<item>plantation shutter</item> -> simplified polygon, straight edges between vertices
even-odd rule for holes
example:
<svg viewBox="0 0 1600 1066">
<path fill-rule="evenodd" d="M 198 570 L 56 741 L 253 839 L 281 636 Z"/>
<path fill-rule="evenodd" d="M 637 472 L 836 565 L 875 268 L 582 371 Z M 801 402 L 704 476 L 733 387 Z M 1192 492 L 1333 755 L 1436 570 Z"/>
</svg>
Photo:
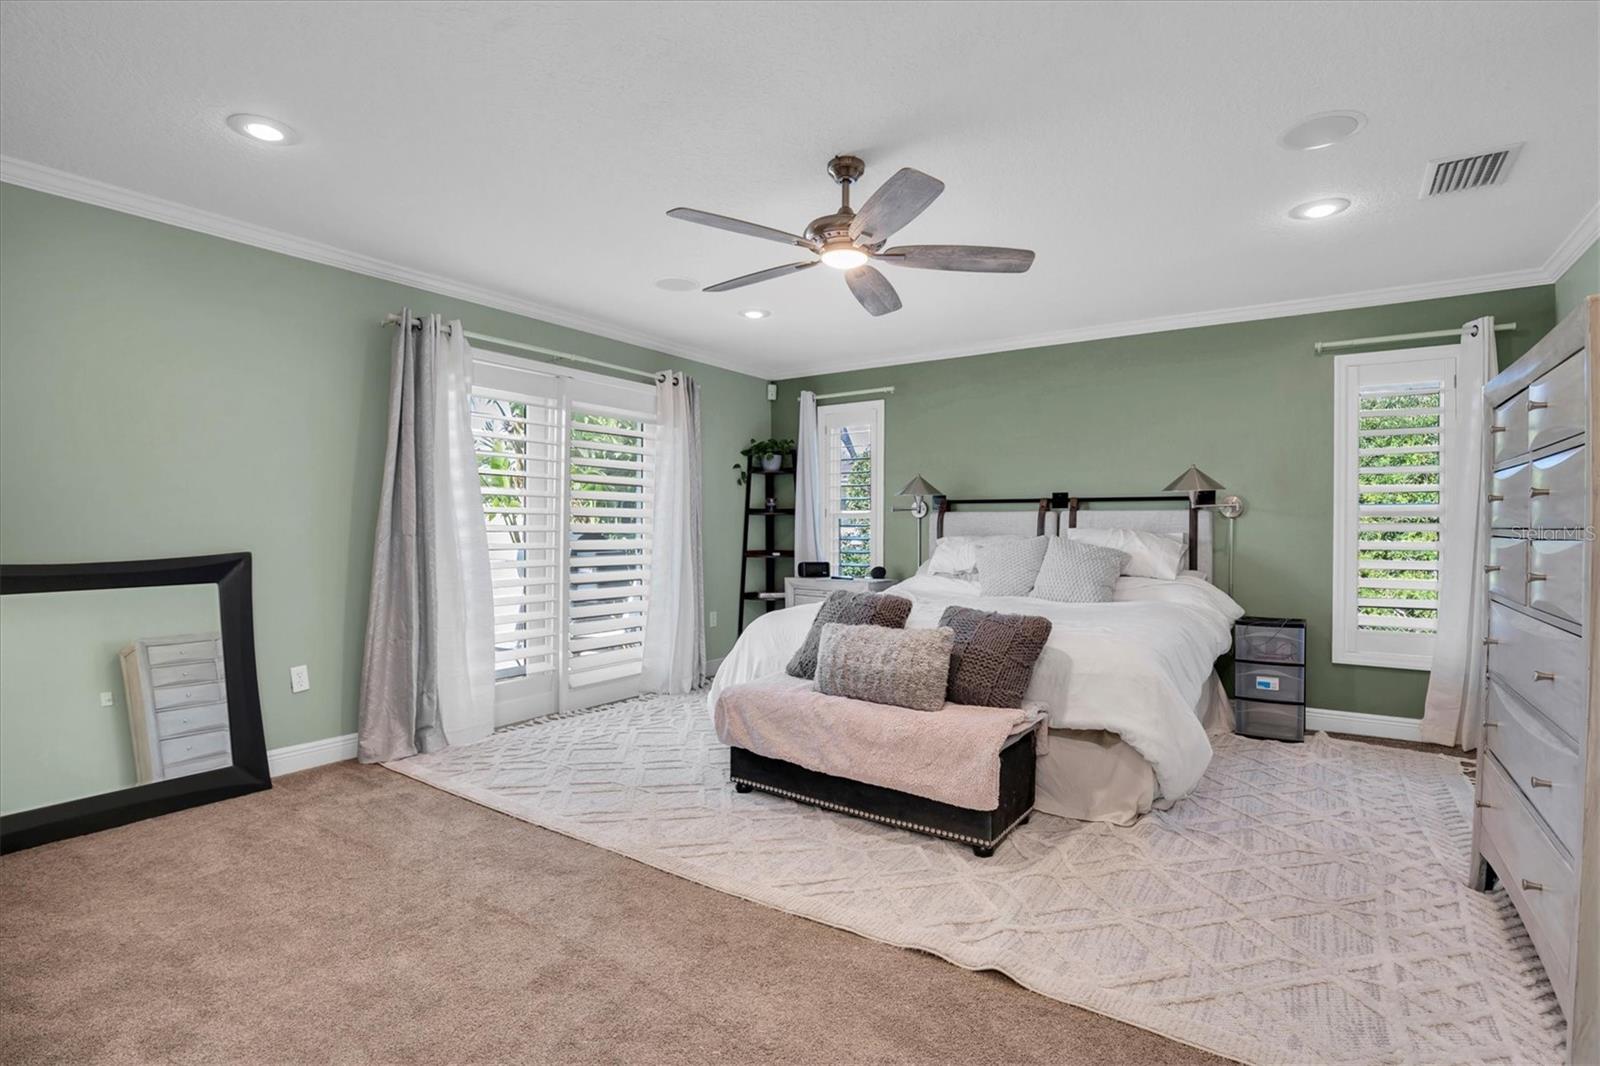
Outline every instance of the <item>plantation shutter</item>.
<svg viewBox="0 0 1600 1066">
<path fill-rule="evenodd" d="M 864 578 L 872 567 L 882 565 L 882 515 L 883 511 L 882 472 L 882 401 L 829 405 L 818 410 L 819 434 L 822 452 L 821 491 L 823 506 L 823 536 L 833 574 L 844 577 Z"/>
</svg>

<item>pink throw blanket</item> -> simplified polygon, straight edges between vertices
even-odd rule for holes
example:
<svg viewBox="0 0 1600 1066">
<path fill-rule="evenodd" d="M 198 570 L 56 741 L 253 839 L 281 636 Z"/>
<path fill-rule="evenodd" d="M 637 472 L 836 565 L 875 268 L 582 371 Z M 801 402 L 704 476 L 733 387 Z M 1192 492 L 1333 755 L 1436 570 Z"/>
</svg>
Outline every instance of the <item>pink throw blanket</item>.
<svg viewBox="0 0 1600 1066">
<path fill-rule="evenodd" d="M 724 743 L 830 775 L 901 791 L 968 809 L 991 811 L 999 804 L 1000 751 L 1009 738 L 1031 725 L 1042 733 L 1037 742 L 1044 743 L 1045 710 L 1038 703 L 1015 709 L 946 704 L 940 711 L 925 712 L 818 693 L 809 682 L 784 677 L 731 686 L 718 697 L 713 714 L 717 735 Z"/>
</svg>

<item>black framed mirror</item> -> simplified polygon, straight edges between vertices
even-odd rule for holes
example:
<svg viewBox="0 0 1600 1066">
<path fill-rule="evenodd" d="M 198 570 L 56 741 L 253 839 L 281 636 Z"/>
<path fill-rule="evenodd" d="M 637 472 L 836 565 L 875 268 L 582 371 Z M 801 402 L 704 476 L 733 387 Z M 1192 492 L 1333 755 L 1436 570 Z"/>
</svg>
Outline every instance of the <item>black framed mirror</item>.
<svg viewBox="0 0 1600 1066">
<path fill-rule="evenodd" d="M 271 788 L 255 661 L 249 552 L 184 558 L 72 564 L 0 565 L 0 854 Z"/>
</svg>

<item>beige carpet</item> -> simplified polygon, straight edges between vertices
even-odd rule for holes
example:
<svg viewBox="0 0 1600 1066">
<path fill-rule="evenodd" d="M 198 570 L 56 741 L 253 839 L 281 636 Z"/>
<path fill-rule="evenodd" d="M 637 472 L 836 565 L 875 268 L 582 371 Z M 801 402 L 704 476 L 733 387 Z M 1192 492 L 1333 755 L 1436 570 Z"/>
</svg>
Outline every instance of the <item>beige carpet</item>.
<svg viewBox="0 0 1600 1066">
<path fill-rule="evenodd" d="M 0 1063 L 885 1063 L 1216 1064 L 1220 1060 L 1111 1020 L 1037 996 L 994 974 L 979 974 L 742 901 L 463 801 L 379 768 L 347 763 L 286 777 L 266 792 L 0 858 Z"/>
<path fill-rule="evenodd" d="M 578 717 L 508 731 L 477 745 L 397 763 L 392 768 L 449 791 L 726 892 L 900 946 L 921 948 L 970 969 L 997 969 L 1032 989 L 1230 1057 L 1258 1063 L 1559 1062 L 1565 1029 L 1542 971 L 1504 894 L 1482 895 L 1465 888 L 1471 793 L 1453 758 L 1318 737 L 1298 746 L 1223 736 L 1203 786 L 1184 802 L 1127 830 L 1038 816 L 985 861 L 968 849 L 763 795 L 737 795 L 727 784 L 726 749 L 715 740 L 700 695 L 642 699 Z"/>
</svg>

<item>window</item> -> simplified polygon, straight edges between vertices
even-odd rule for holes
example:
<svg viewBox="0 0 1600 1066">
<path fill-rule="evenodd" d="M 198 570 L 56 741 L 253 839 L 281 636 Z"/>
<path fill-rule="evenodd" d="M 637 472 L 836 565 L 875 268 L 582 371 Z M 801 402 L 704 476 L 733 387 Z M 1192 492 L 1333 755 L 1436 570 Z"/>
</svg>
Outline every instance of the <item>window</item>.
<svg viewBox="0 0 1600 1066">
<path fill-rule="evenodd" d="M 871 567 L 883 565 L 883 404 L 881 400 L 823 406 L 818 409 L 819 442 L 822 453 L 821 487 L 823 540 L 834 575 L 846 577 L 866 577 Z"/>
<path fill-rule="evenodd" d="M 495 601 L 496 725 L 635 695 L 642 666 L 648 592 L 655 442 L 655 392 L 653 387 L 575 372 L 557 372 L 520 358 L 475 350 L 471 413 Z"/>
<path fill-rule="evenodd" d="M 1334 662 L 1425 670 L 1430 667 L 1438 622 L 1439 578 L 1445 534 L 1457 511 L 1474 503 L 1463 492 L 1447 493 L 1445 472 L 1459 451 L 1455 389 L 1458 348 L 1451 346 L 1339 356 L 1335 361 Z"/>
</svg>

